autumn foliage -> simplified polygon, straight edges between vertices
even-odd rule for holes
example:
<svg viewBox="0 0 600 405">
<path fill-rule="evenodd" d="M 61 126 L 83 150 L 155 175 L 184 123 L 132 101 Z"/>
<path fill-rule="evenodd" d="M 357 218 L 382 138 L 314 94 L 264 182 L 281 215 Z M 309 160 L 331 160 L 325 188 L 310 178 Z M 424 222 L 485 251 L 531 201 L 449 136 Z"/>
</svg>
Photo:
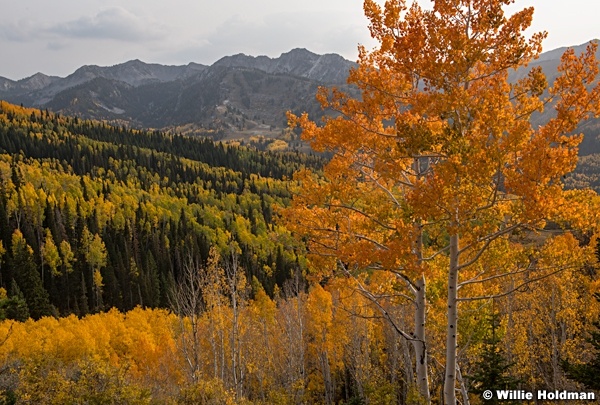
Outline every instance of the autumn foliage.
<svg viewBox="0 0 600 405">
<path fill-rule="evenodd" d="M 510 0 L 434 0 L 430 10 L 401 0 L 379 3 L 365 0 L 364 8 L 377 49 L 360 48 L 359 62 L 348 80 L 361 94 L 357 99 L 336 89 L 321 89 L 317 98 L 332 113 L 316 123 L 307 114 L 288 117 L 314 149 L 333 157 L 322 168 L 320 159 L 290 154 L 270 154 L 178 136 L 127 130 L 0 102 L 0 402 L 47 404 L 81 403 L 290 404 L 431 404 L 482 403 L 479 392 L 516 386 L 524 390 L 582 390 L 587 388 L 571 378 L 574 370 L 585 370 L 598 356 L 588 338 L 600 315 L 598 268 L 600 197 L 590 189 L 566 190 L 564 180 L 577 164 L 578 123 L 600 113 L 596 42 L 579 56 L 567 49 L 561 60 L 558 79 L 548 84 L 542 69 L 529 67 L 540 54 L 545 32 L 524 37 L 533 17 L 532 7 L 505 16 Z M 553 112 L 543 125 L 531 125 L 533 115 L 549 108 Z M 497 368 L 481 362 L 495 358 Z M 513 70 L 521 79 L 508 81 Z M 285 177 L 300 168 L 291 182 Z"/>
<path fill-rule="evenodd" d="M 386 1 L 384 7 L 368 0 L 364 4 L 372 35 L 380 44 L 372 52 L 360 47 L 359 64 L 348 80 L 361 90 L 361 98 L 355 99 L 335 89 L 321 89 L 318 97 L 324 107 L 338 112 L 317 124 L 306 115 L 289 117 L 292 125 L 299 125 L 314 148 L 334 153 L 321 178 L 306 170 L 296 176 L 301 185 L 284 217 L 295 234 L 307 240 L 313 271 L 318 278 L 340 275 L 357 279 L 359 292 L 380 306 L 380 314 L 394 324 L 400 338 L 412 342 L 415 370 L 405 376 L 415 384 L 425 402 L 431 402 L 429 356 L 444 357 L 444 403 L 455 405 L 459 391 L 463 402 L 468 400 L 468 381 L 463 377 L 467 362 L 460 356 L 471 347 L 470 329 L 478 326 L 466 315 L 525 289 L 539 289 L 541 279 L 548 285 L 572 276 L 571 271 L 594 265 L 597 224 L 592 218 L 598 202 L 594 193 L 565 191 L 562 179 L 575 167 L 580 136 L 573 134 L 580 122 L 600 112 L 600 88 L 597 84 L 596 44 L 592 42 L 581 56 L 568 49 L 562 57 L 557 80 L 548 84 L 541 68 L 531 68 L 518 80 L 509 83 L 509 72 L 527 67 L 539 55 L 545 33 L 534 33 L 529 40 L 522 34 L 532 22 L 533 7 L 505 16 L 503 8 L 513 1 L 435 0 L 430 10 L 402 1 Z M 413 324 L 400 324 L 384 306 L 395 302 L 394 306 L 413 302 L 415 312 Z M 536 128 L 531 125 L 531 116 L 545 108 L 554 108 L 553 118 Z M 517 332 L 514 325 L 507 325 L 507 337 Z M 426 305 L 433 325 L 426 321 Z"/>
</svg>

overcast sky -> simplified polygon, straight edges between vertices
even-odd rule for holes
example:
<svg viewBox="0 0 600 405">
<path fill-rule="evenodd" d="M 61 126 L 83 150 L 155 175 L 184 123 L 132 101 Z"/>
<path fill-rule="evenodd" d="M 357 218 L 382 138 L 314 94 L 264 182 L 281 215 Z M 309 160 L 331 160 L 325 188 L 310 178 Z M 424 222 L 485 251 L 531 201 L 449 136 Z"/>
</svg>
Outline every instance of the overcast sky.
<svg viewBox="0 0 600 405">
<path fill-rule="evenodd" d="M 302 47 L 317 53 L 338 53 L 351 60 L 356 60 L 357 43 L 373 46 L 367 30 L 367 21 L 362 12 L 362 0 L 216 0 L 62 0 L 55 2 L 44 0 L 0 0 L 0 76 L 15 80 L 30 76 L 37 72 L 64 77 L 83 65 L 108 66 L 135 59 L 150 63 L 181 65 L 191 62 L 211 64 L 223 56 L 241 53 L 275 57 L 294 48 Z M 594 38 L 600 38 L 600 0 L 517 0 L 515 9 L 535 5 L 534 30 L 547 30 L 550 34 L 544 44 L 544 51 L 562 46 L 578 45 Z M 418 0 L 426 6 L 429 0 Z"/>
</svg>

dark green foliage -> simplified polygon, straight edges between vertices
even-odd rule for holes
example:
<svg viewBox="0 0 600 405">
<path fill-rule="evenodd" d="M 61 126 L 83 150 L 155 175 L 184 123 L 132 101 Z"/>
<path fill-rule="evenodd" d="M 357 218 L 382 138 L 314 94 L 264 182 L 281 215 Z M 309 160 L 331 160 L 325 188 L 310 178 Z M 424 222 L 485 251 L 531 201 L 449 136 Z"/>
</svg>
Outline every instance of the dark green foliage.
<svg viewBox="0 0 600 405">
<path fill-rule="evenodd" d="M 512 377 L 510 369 L 514 365 L 507 361 L 503 348 L 501 346 L 501 338 L 497 332 L 499 321 L 497 314 L 493 314 L 489 319 L 490 327 L 486 337 L 485 336 L 483 350 L 481 356 L 475 364 L 475 370 L 472 374 L 468 376 L 471 386 L 470 392 L 477 395 L 480 399 L 483 391 L 490 390 L 495 393 L 498 390 L 512 390 L 517 389 L 520 380 Z M 483 402 L 487 404 L 512 404 L 517 402 L 504 400 L 500 401 L 495 396 L 491 399 Z"/>
<path fill-rule="evenodd" d="M 131 130 L 12 106 L 2 103 L 0 110 L 0 239 L 7 251 L 1 270 L 0 286 L 10 290 L 12 280 L 17 281 L 28 303 L 31 316 L 38 317 L 49 312 L 35 309 L 30 296 L 48 297 L 59 313 L 84 315 L 97 308 L 117 308 L 125 312 L 137 306 L 168 306 L 167 296 L 171 283 L 178 279 L 183 263 L 190 254 L 204 261 L 211 245 L 225 251 L 232 243 L 241 249 L 240 261 L 250 276 L 255 276 L 271 294 L 276 284 L 282 285 L 292 269 L 301 263 L 295 250 L 289 248 L 291 239 L 274 225 L 275 207 L 286 205 L 291 195 L 287 178 L 300 167 L 309 166 L 318 170 L 322 162 L 321 158 L 295 153 L 268 153 L 242 147 L 228 146 L 200 138 Z M 88 263 L 91 258 L 83 238 L 98 235 L 105 247 L 106 261 L 96 269 Z M 28 258 L 15 258 L 11 250 L 11 236 L 17 228 L 32 251 Z M 60 251 L 60 264 L 51 268 L 44 258 L 43 247 L 48 233 Z M 60 243 L 67 245 L 72 257 L 66 261 Z M 95 285 L 94 270 L 99 270 L 102 286 Z M 25 289 L 23 277 L 33 278 L 39 278 Z M 33 200 L 40 210 L 34 210 L 26 203 Z"/>
<path fill-rule="evenodd" d="M 589 332 L 590 336 L 588 342 L 593 346 L 594 357 L 586 363 L 580 364 L 574 364 L 564 360 L 561 365 L 567 377 L 582 384 L 587 388 L 595 390 L 600 390 L 600 321 L 596 321 L 592 325 L 594 329 Z M 593 296 L 600 302 L 600 293 L 597 293 Z"/>
<path fill-rule="evenodd" d="M 25 300 L 30 314 L 33 319 L 38 319 L 44 316 L 48 316 L 52 315 L 52 310 L 47 292 L 43 287 L 30 247 L 26 243 L 25 239 L 21 238 L 13 238 L 12 255 L 9 265 L 13 268 L 17 288 L 12 289 L 19 298 L 18 290 L 20 289 Z"/>
<path fill-rule="evenodd" d="M 10 319 L 18 321 L 26 321 L 30 316 L 28 307 L 24 296 L 13 278 L 9 296 L 6 300 L 0 301 L 0 314 L 3 310 L 4 319 Z"/>
<path fill-rule="evenodd" d="M 13 390 L 8 390 L 1 394 L 0 395 L 0 405 L 13 405 L 17 403 L 17 396 Z"/>
</svg>

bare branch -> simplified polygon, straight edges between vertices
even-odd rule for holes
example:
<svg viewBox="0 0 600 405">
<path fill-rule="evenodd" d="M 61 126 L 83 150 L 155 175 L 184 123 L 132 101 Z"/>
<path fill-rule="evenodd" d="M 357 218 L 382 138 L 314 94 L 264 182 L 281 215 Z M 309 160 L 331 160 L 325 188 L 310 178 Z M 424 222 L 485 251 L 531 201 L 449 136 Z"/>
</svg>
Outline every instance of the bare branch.
<svg viewBox="0 0 600 405">
<path fill-rule="evenodd" d="M 474 242 L 470 243 L 459 251 L 459 255 L 463 253 L 467 250 L 473 247 L 475 244 L 480 243 L 485 241 L 484 245 L 482 246 L 471 260 L 458 266 L 458 271 L 469 266 L 476 262 L 494 240 L 523 226 L 524 224 L 518 223 L 502 229 L 492 234 L 479 238 Z"/>
<path fill-rule="evenodd" d="M 373 239 L 366 236 L 364 235 L 357 234 L 353 235 L 358 239 L 361 239 L 369 242 L 375 245 L 379 248 L 383 250 L 388 250 L 390 249 L 386 246 L 378 242 Z"/>
<path fill-rule="evenodd" d="M 348 205 L 342 204 L 329 204 L 328 207 L 335 208 L 347 209 L 351 211 L 355 212 L 361 215 L 374 222 L 378 225 L 388 230 L 395 230 L 395 228 L 385 224 L 378 220 L 374 218 L 373 217 L 362 210 L 359 209 Z"/>
<path fill-rule="evenodd" d="M 458 289 L 465 285 L 482 283 L 493 280 L 514 275 L 521 274 L 532 269 L 533 263 L 530 263 L 530 265 L 523 269 L 517 270 L 511 272 L 507 272 L 487 277 L 483 279 L 476 279 L 487 272 L 481 272 L 477 275 L 469 280 L 459 283 Z"/>
<path fill-rule="evenodd" d="M 393 318 L 385 308 L 381 304 L 373 294 L 365 288 L 362 284 L 358 282 L 357 284 L 360 292 L 368 299 L 375 304 L 378 309 L 382 314 L 384 318 L 388 320 L 388 321 L 397 333 L 404 338 L 409 341 L 420 341 L 419 339 L 415 339 L 414 337 L 403 330 L 397 325 Z"/>
<path fill-rule="evenodd" d="M 450 249 L 450 245 L 448 245 L 429 256 L 421 259 L 424 261 L 428 261 L 432 260 L 439 255 L 449 250 Z"/>
<path fill-rule="evenodd" d="M 509 295 L 523 287 L 535 282 L 548 278 L 565 270 L 574 268 L 578 268 L 580 266 L 564 266 L 566 267 L 561 267 L 557 270 L 548 274 L 535 278 L 528 280 L 509 290 L 503 293 L 484 296 L 470 297 L 458 298 L 457 301 L 464 302 L 469 301 L 473 301 L 500 298 Z"/>
</svg>

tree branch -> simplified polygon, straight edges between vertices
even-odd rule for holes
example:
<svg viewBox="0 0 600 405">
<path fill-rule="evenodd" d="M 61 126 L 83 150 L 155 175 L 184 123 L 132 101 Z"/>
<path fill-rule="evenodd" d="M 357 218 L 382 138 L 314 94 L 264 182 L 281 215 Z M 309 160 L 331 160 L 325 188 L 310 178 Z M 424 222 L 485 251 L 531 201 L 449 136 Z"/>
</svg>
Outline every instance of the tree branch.
<svg viewBox="0 0 600 405">
<path fill-rule="evenodd" d="M 580 267 L 578 266 L 565 266 L 567 267 L 562 267 L 555 271 L 551 273 L 532 279 L 528 280 L 509 290 L 503 293 L 484 296 L 470 297 L 458 298 L 457 301 L 462 302 L 492 299 L 500 298 L 509 295 L 523 287 L 532 283 L 548 278 L 565 270 Z"/>
</svg>

